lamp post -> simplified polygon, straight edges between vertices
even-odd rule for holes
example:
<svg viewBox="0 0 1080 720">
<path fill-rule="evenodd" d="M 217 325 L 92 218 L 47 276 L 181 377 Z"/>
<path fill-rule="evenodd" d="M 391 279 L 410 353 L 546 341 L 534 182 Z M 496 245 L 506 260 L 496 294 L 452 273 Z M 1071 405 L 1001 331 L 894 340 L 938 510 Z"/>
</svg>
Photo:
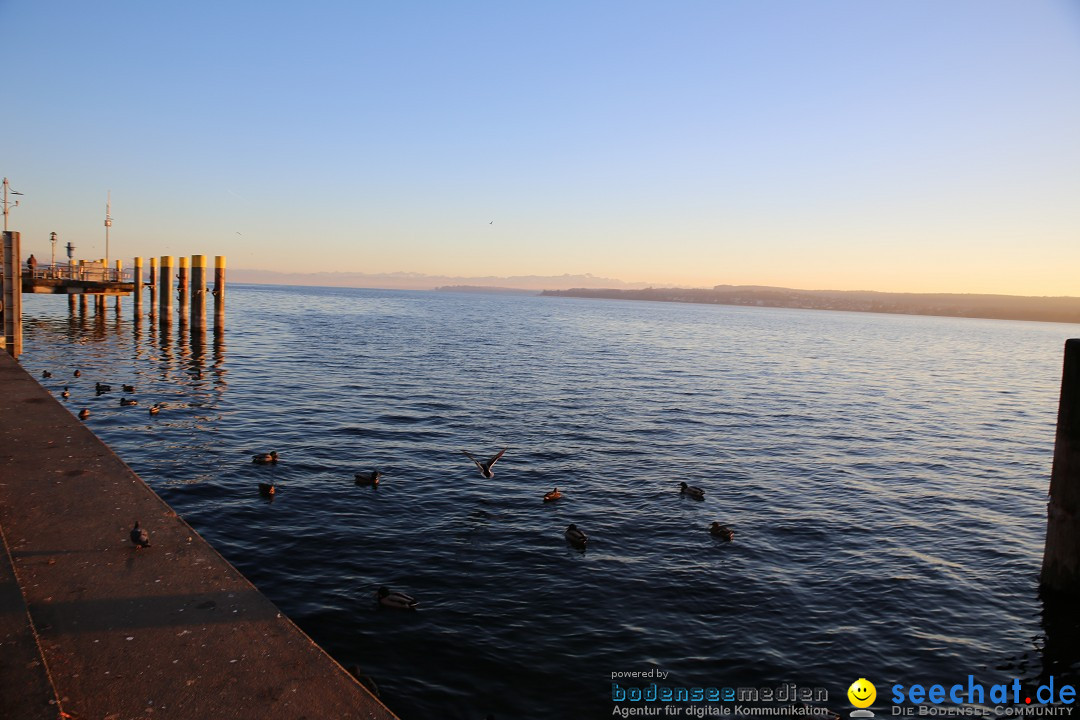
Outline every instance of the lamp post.
<svg viewBox="0 0 1080 720">
<path fill-rule="evenodd" d="M 51 252 L 51 264 L 55 270 L 55 252 L 57 240 L 57 232 L 50 232 Z"/>
<path fill-rule="evenodd" d="M 23 195 L 23 193 L 12 190 L 10 190 L 8 178 L 4 177 L 2 182 L 3 188 L 3 199 L 2 203 L 3 207 L 3 213 L 4 231 L 8 232 L 9 199 L 8 199 L 9 191 L 11 195 Z M 14 207 L 18 207 L 20 201 L 16 199 L 12 205 Z"/>
</svg>

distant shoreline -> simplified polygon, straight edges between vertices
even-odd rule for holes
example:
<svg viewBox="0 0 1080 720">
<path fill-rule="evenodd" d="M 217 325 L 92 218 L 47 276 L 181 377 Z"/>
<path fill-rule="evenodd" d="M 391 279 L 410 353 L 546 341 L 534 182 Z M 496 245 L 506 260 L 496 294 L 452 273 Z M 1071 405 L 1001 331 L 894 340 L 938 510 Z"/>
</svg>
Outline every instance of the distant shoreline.
<svg viewBox="0 0 1080 720">
<path fill-rule="evenodd" d="M 545 290 L 540 295 L 551 296 L 732 305 L 758 307 L 772 307 L 990 319 L 1015 320 L 1080 324 L 1080 297 L 1041 297 L 971 294 L 894 293 L 866 291 L 801 290 L 775 287 L 722 285 L 709 289 L 663 288 L 631 289 L 595 289 Z"/>
</svg>

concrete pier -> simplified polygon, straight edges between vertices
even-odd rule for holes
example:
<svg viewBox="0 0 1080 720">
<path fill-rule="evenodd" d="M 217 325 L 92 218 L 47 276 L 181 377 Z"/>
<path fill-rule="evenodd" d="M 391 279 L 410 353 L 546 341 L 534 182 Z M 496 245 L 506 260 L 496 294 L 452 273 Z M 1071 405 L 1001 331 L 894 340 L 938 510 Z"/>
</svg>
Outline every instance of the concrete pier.
<svg viewBox="0 0 1080 720">
<path fill-rule="evenodd" d="M 27 720 L 67 718 L 259 718 L 263 720 L 333 718 L 394 720 L 395 716 L 316 645 L 192 529 L 79 420 L 59 402 L 10 357 L 0 353 L 0 508 L 0 528 L 6 552 L 0 552 L 0 717 Z M 136 518 L 151 534 L 151 547 L 136 551 L 127 534 Z"/>
</svg>

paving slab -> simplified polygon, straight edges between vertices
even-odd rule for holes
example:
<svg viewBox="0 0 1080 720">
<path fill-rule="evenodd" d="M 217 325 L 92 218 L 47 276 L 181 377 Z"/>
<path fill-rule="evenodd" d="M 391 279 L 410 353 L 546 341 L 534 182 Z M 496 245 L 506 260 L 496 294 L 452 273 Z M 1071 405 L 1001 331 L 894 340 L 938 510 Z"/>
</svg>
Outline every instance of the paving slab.
<svg viewBox="0 0 1080 720">
<path fill-rule="evenodd" d="M 17 583 L 40 650 L 44 673 L 33 666 L 33 647 L 19 674 L 7 669 L 0 676 L 0 698 L 14 693 L 55 716 L 78 720 L 119 720 L 243 718 L 309 720 L 357 718 L 393 720 L 396 716 L 299 629 L 164 502 L 99 439 L 8 355 L 0 352 L 0 524 Z M 3 609 L 15 602 L 0 566 L 0 617 L 10 620 L 20 612 Z M 151 533 L 151 548 L 135 549 L 128 536 L 135 519 Z M 40 685 L 43 677 L 50 681 L 55 694 Z"/>
</svg>

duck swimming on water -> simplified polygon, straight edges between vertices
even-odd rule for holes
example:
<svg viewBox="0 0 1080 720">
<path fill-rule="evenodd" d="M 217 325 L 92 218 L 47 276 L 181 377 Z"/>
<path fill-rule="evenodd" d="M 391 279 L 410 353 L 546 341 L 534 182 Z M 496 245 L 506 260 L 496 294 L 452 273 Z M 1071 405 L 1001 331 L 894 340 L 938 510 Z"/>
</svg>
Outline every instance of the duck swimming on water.
<svg viewBox="0 0 1080 720">
<path fill-rule="evenodd" d="M 365 472 L 355 473 L 354 478 L 357 485 L 377 487 L 383 474 L 378 469 L 373 469 L 371 472 Z"/>
<path fill-rule="evenodd" d="M 690 486 L 685 482 L 680 482 L 681 494 L 687 495 L 696 500 L 703 500 L 705 493 L 701 488 Z"/>
<path fill-rule="evenodd" d="M 709 531 L 712 535 L 729 542 L 733 539 L 734 531 L 718 522 L 714 521 L 711 525 Z"/>
<path fill-rule="evenodd" d="M 553 490 L 545 494 L 543 500 L 545 502 L 549 502 L 560 499 L 563 496 L 556 486 Z"/>
<path fill-rule="evenodd" d="M 276 486 L 272 484 L 264 483 L 258 483 L 258 487 L 260 492 L 263 496 L 269 497 L 273 497 L 276 493 Z"/>
<path fill-rule="evenodd" d="M 383 585 L 377 591 L 375 595 L 376 599 L 381 606 L 394 609 L 411 610 L 415 609 L 418 603 L 416 599 L 404 593 L 393 591 Z"/>
<path fill-rule="evenodd" d="M 70 392 L 67 386 L 65 386 L 63 392 L 62 390 L 61 396 L 64 398 L 69 398 L 70 396 Z"/>
<path fill-rule="evenodd" d="M 587 544 L 588 539 L 587 535 L 574 524 L 570 524 L 565 531 L 565 539 L 575 547 L 582 548 Z"/>
<path fill-rule="evenodd" d="M 134 406 L 138 404 L 137 400 L 133 398 L 128 398 L 122 397 L 120 400 L 120 406 Z"/>
<path fill-rule="evenodd" d="M 84 420 L 89 417 L 90 413 L 89 409 L 83 408 L 78 414 L 79 419 Z"/>
<path fill-rule="evenodd" d="M 253 463 L 260 464 L 276 464 L 278 461 L 278 454 L 275 450 L 268 453 L 255 454 L 253 457 Z"/>
</svg>

